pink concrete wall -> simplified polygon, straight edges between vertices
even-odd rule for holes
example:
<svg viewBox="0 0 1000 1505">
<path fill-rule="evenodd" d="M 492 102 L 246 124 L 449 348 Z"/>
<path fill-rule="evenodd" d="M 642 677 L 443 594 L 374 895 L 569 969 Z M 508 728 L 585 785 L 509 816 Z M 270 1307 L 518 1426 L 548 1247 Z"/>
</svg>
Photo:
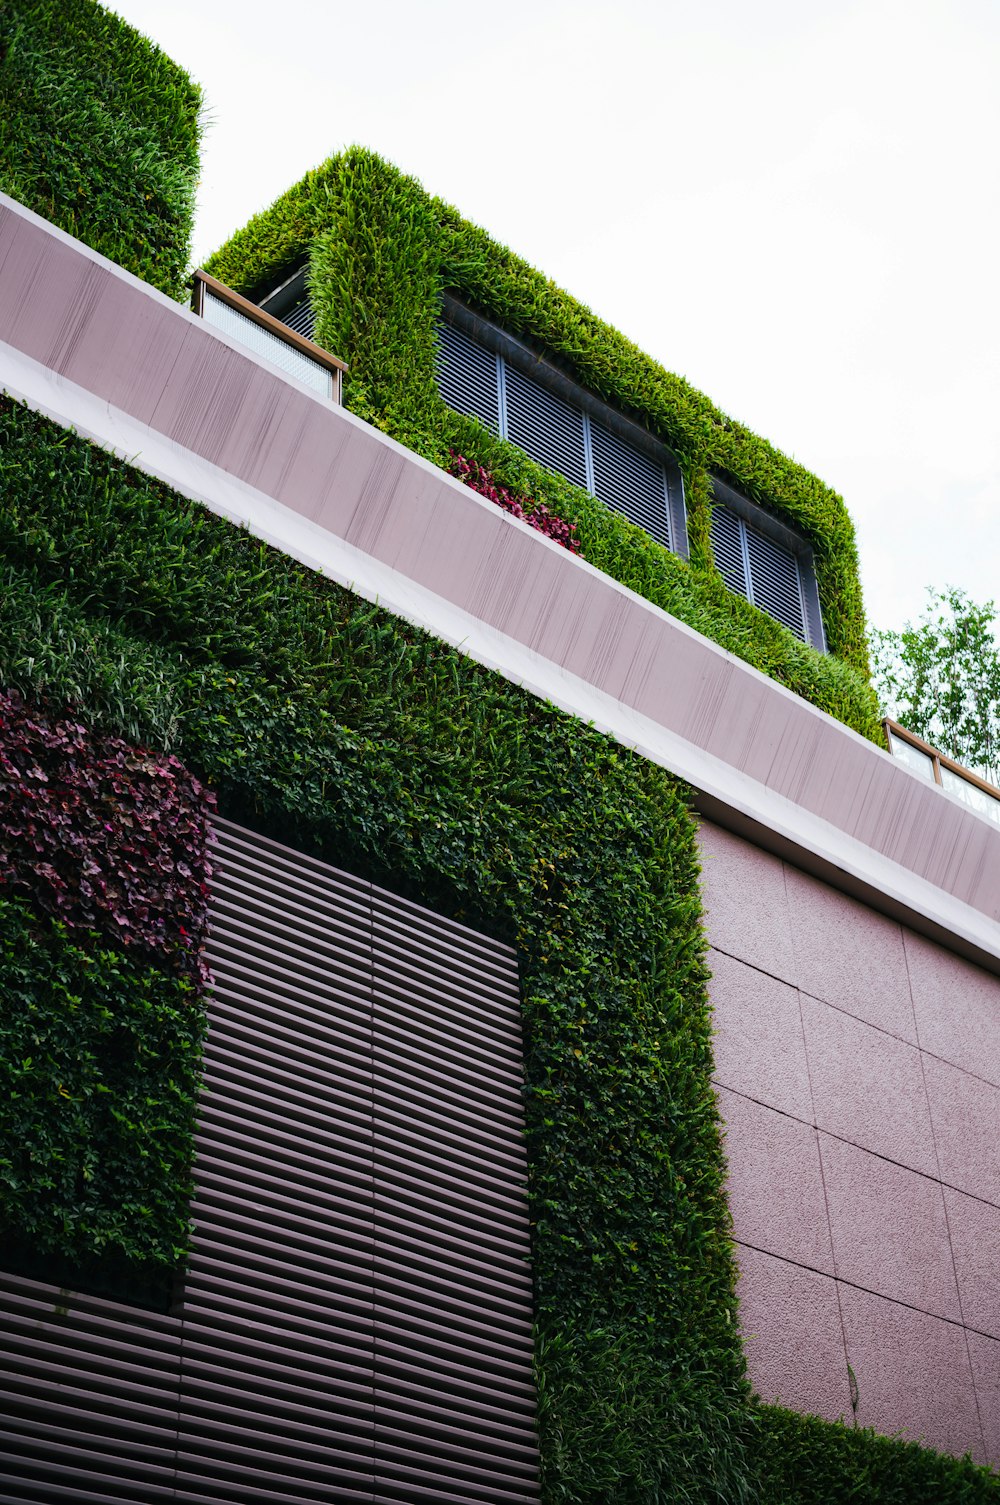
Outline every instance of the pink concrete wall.
<svg viewBox="0 0 1000 1505">
<path fill-rule="evenodd" d="M 702 839 L 716 1028 L 716 1087 L 727 1131 L 731 1207 L 741 1273 L 741 1320 L 751 1377 L 760 1396 L 832 1419 L 853 1417 L 850 1372 L 855 1374 L 858 1422 L 1000 1465 L 1000 980 L 719 827 L 704 825 Z"/>
</svg>

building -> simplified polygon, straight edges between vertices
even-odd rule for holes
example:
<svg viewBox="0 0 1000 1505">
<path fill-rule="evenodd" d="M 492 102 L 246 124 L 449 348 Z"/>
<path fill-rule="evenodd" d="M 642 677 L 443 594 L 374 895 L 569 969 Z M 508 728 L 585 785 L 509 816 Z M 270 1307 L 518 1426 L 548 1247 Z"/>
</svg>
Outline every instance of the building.
<svg viewBox="0 0 1000 1505">
<path fill-rule="evenodd" d="M 25 1110 L 6 1136 L 48 1178 L 15 1177 L 5 1232 L 7 1497 L 223 1500 L 651 1499 L 660 1487 L 708 1499 L 875 1499 L 992 1498 L 994 1482 L 951 1454 L 996 1462 L 1000 1343 L 995 1270 L 1000 1196 L 992 1144 L 1000 1089 L 1000 830 L 877 746 L 849 521 L 838 498 L 604 329 L 581 311 L 377 159 L 362 153 L 323 168 L 219 252 L 207 271 L 346 359 L 345 406 L 277 364 L 273 347 L 200 318 L 8 197 L 0 213 L 5 591 L 4 921 L 29 963 L 6 956 L 3 985 L 22 1023 L 10 1064 Z M 205 906 L 214 972 L 189 1274 L 169 1285 L 185 1225 Z M 351 190 L 393 263 L 372 269 L 316 210 Z M 363 329 L 352 325 L 344 266 L 395 290 Z M 203 893 L 206 825 L 218 829 L 218 870 Z"/>
</svg>

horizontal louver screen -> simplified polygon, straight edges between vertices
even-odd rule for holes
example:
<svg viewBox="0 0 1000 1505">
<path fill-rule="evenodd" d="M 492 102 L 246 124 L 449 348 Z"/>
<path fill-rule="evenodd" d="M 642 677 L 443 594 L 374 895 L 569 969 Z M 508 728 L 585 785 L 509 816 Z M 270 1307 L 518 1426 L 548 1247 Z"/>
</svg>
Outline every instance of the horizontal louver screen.
<svg viewBox="0 0 1000 1505">
<path fill-rule="evenodd" d="M 749 593 L 743 549 L 743 523 L 731 510 L 717 503 L 713 508 L 711 520 L 711 544 L 716 565 L 729 589 L 748 598 Z"/>
<path fill-rule="evenodd" d="M 557 472 L 578 486 L 586 488 L 588 479 L 583 414 L 531 378 L 505 363 L 504 380 L 506 403 L 506 438 L 542 465 Z"/>
<path fill-rule="evenodd" d="M 644 530 L 663 545 L 676 551 L 684 538 L 683 503 L 679 477 L 673 515 L 667 467 L 566 398 L 444 319 L 437 326 L 437 384 L 443 400 L 457 412 L 473 415 L 540 464 L 590 492 Z"/>
<path fill-rule="evenodd" d="M 664 467 L 590 418 L 589 423 L 592 452 L 595 495 L 608 506 L 622 513 L 668 548 L 672 547 Z"/>
<path fill-rule="evenodd" d="M 371 1081 L 371 908 L 368 884 L 220 822 L 213 895 L 210 959 L 216 983 L 205 1063 L 205 1093 L 198 1147 L 195 1251 L 184 1295 L 185 1341 L 179 1416 L 179 1494 L 231 1504 L 254 1498 L 370 1501 L 375 1418 L 371 1391 L 374 1345 L 371 1273 L 374 1261 L 372 1162 L 374 1136 Z"/>
<path fill-rule="evenodd" d="M 531 1301 L 517 974 L 512 950 L 360 880 L 220 821 L 210 958 L 215 976 L 196 1167 L 195 1251 L 177 1312 L 164 1317 L 0 1274 L 1 1495 L 4 1500 L 245 1505 L 268 1502 L 523 1505 L 539 1499 L 531 1365 Z"/>
<path fill-rule="evenodd" d="M 802 641 L 809 640 L 798 562 L 793 554 L 775 541 L 750 526 L 726 505 L 716 502 L 713 508 L 711 524 L 711 542 L 716 565 L 730 589 L 742 595 L 787 627 Z"/>
<path fill-rule="evenodd" d="M 514 959 L 510 952 L 388 893 L 374 891 L 375 1292 L 375 1378 L 377 1498 L 397 1501 L 469 1499 L 502 1502 L 535 1498 L 534 1398 L 531 1383 L 531 1289 L 521 1086 L 523 1068 Z"/>
<path fill-rule="evenodd" d="M 788 628 L 801 640 L 806 641 L 807 637 L 797 561 L 794 555 L 770 538 L 748 527 L 746 531 L 751 583 L 754 603 Z"/>
<path fill-rule="evenodd" d="M 437 329 L 436 360 L 436 379 L 442 399 L 456 412 L 477 418 L 495 434 L 500 434 L 500 407 L 498 361 L 496 356 L 450 324 L 439 322 Z"/>
<path fill-rule="evenodd" d="M 0 1273 L 0 1499 L 6 1502 L 173 1502 L 181 1341 L 180 1321 Z"/>
<path fill-rule="evenodd" d="M 281 322 L 298 334 L 312 340 L 314 336 L 316 317 L 314 309 L 310 299 L 306 297 L 295 305 L 290 311 L 281 318 Z"/>
</svg>

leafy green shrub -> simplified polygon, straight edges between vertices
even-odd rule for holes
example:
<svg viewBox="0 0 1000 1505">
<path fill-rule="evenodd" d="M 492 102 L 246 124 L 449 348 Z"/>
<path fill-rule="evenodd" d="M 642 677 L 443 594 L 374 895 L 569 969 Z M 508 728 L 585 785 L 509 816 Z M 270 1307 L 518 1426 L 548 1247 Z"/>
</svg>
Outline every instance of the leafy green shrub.
<svg viewBox="0 0 1000 1505">
<path fill-rule="evenodd" d="M 759 1505 L 870 1505 L 995 1505 L 1000 1493 L 1000 1477 L 966 1459 L 955 1459 L 901 1439 L 881 1436 L 869 1429 L 848 1427 L 772 1406 L 759 1406 L 754 1413 L 751 1446 L 755 1458 Z"/>
<path fill-rule="evenodd" d="M 125 954 L 96 932 L 70 932 L 62 923 L 34 913 L 25 898 L 0 892 L 0 1261 L 69 1284 L 126 1294 L 156 1292 L 159 1302 L 188 1246 L 193 1133 L 204 1013 L 192 982 Z"/>
<path fill-rule="evenodd" d="M 140 34 L 92 0 L 6 0 L 0 12 L 0 189 L 172 297 L 184 300 L 200 140 L 201 93 L 182 70 Z"/>
</svg>

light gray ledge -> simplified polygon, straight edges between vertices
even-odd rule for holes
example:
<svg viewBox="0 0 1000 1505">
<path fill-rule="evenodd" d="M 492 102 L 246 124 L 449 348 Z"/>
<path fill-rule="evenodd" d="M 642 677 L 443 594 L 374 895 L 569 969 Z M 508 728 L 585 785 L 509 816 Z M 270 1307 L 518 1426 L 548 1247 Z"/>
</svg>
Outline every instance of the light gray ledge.
<svg viewBox="0 0 1000 1505">
<path fill-rule="evenodd" d="M 848 729 L 337 406 L 318 396 L 88 249 L 0 194 L 0 383 L 7 391 L 296 558 L 441 638 L 689 781 L 704 814 L 992 969 L 1000 972 L 1000 831 Z"/>
</svg>

